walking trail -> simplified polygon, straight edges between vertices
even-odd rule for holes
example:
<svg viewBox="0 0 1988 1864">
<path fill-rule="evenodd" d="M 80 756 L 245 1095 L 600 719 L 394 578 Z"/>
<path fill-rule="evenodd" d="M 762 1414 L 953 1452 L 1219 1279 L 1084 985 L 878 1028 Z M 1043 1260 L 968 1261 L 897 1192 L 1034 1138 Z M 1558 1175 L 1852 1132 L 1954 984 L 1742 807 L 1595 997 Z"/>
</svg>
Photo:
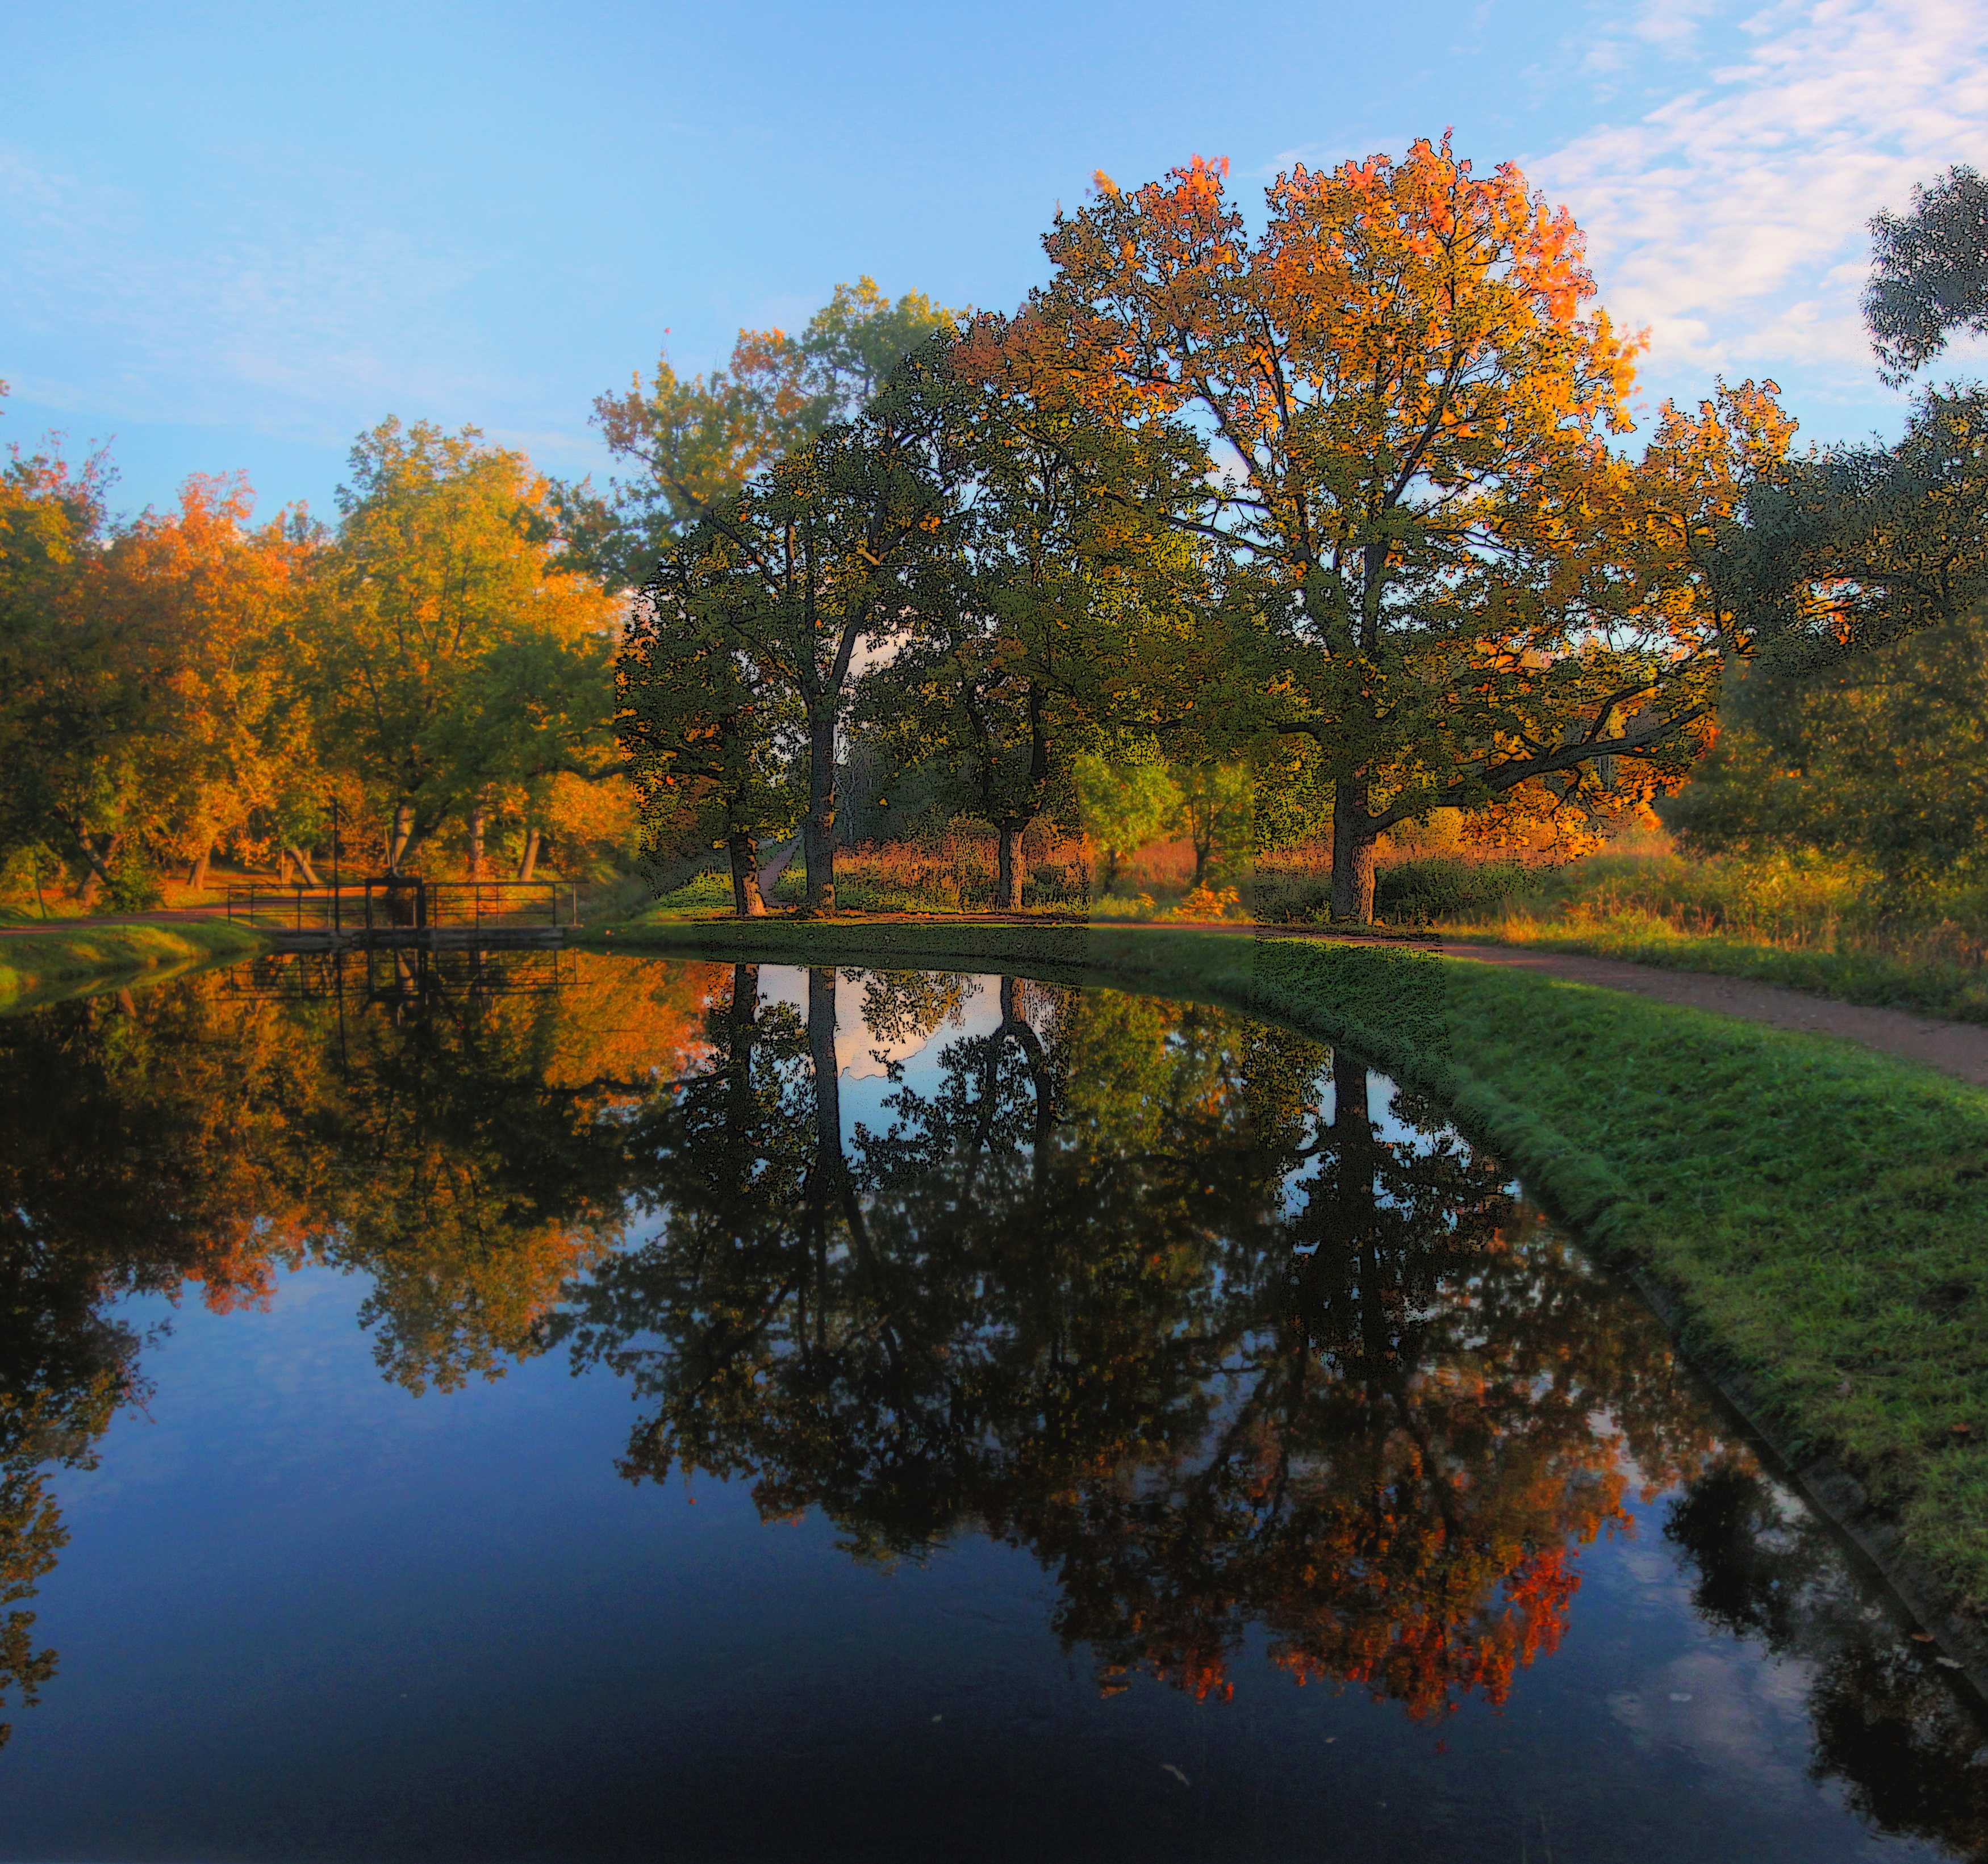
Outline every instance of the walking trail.
<svg viewBox="0 0 1988 1864">
<path fill-rule="evenodd" d="M 1771 985 L 1594 957 L 1513 947 L 1445 941 L 1424 946 L 1452 958 L 1526 969 L 1546 976 L 1636 994 L 1665 1002 L 1720 1013 L 1788 1029 L 1851 1039 L 1871 1049 L 1907 1059 L 1976 1084 L 1988 1085 L 1988 1026 L 1942 1020 L 1909 1011 L 1849 1004 Z"/>
</svg>

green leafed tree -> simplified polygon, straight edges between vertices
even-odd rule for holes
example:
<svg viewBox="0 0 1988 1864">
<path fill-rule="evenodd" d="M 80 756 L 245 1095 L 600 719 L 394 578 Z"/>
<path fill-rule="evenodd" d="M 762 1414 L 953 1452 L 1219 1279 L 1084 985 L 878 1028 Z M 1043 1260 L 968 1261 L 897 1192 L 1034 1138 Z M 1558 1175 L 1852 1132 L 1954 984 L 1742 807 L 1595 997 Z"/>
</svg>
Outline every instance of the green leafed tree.
<svg viewBox="0 0 1988 1864">
<path fill-rule="evenodd" d="M 637 587 L 670 547 L 721 501 L 739 491 L 752 476 L 826 430 L 859 415 L 901 360 L 955 316 L 919 292 L 891 301 L 867 276 L 842 285 L 797 336 L 776 329 L 741 331 L 728 366 L 704 375 L 680 377 L 664 355 L 646 384 L 638 374 L 627 392 L 597 397 L 593 418 L 614 455 L 634 469 L 602 496 L 585 485 L 557 486 L 554 494 L 573 555 L 611 589 Z"/>
<path fill-rule="evenodd" d="M 735 660 L 754 690 L 777 697 L 760 717 L 762 728 L 793 714 L 800 734 L 806 801 L 801 834 L 810 910 L 833 911 L 839 755 L 862 659 L 887 656 L 931 602 L 925 585 L 943 572 L 955 550 L 955 506 L 941 459 L 945 425 L 930 372 L 909 369 L 855 421 L 836 425 L 752 478 L 740 491 L 715 505 L 672 549 L 644 592 L 660 626 Z M 625 711 L 644 707 L 644 669 L 631 665 L 622 693 Z M 660 650 L 657 665 L 667 670 L 679 649 Z"/>
<path fill-rule="evenodd" d="M 637 599 L 631 611 L 617 665 L 617 731 L 640 796 L 645 846 L 654 859 L 694 846 L 726 849 L 736 913 L 743 918 L 766 913 L 759 878 L 760 839 L 791 834 L 800 809 L 802 793 L 793 778 L 804 721 L 795 692 L 771 677 L 766 666 L 706 614 L 705 596 L 729 568 L 729 553 L 718 545 L 715 561 L 683 549 L 672 553 Z"/>
<path fill-rule="evenodd" d="M 1115 883 L 1124 860 L 1172 826 L 1180 817 L 1182 794 L 1165 764 L 1151 758 L 1114 757 L 1090 751 L 1075 759 L 1073 772 L 1078 820 L 1104 862 L 1100 885 L 1107 891 Z"/>
<path fill-rule="evenodd" d="M 1981 726 L 1988 685 L 1988 390 L 1965 383 L 1922 393 L 1895 446 L 1838 446 L 1781 463 L 1750 489 L 1742 523 L 1721 544 L 1723 572 L 1759 659 L 1725 708 L 1723 734 L 1698 781 L 1674 799 L 1666 814 L 1692 844 L 1709 851 L 1808 849 L 1851 856 L 1874 868 L 1892 900 L 1906 903 L 1942 880 L 1973 876 L 1988 825 L 1988 749 Z M 1958 167 L 1915 194 L 1910 214 L 1877 217 L 1873 274 L 1864 307 L 1887 379 L 1900 383 L 1940 353 L 1955 331 L 1988 328 L 1988 184 Z"/>
<path fill-rule="evenodd" d="M 1988 182 L 1972 168 L 1957 164 L 1929 186 L 1915 188 L 1911 210 L 1905 214 L 1881 213 L 1870 222 L 1874 239 L 1873 268 L 1862 303 L 1885 379 L 1897 386 L 1941 353 L 1955 331 L 1988 332 Z"/>
<path fill-rule="evenodd" d="M 1013 326 L 990 316 L 975 319 L 958 343 L 931 346 L 924 387 L 943 424 L 942 454 L 954 508 L 950 558 L 931 563 L 915 586 L 919 606 L 908 640 L 864 679 L 862 721 L 890 745 L 896 761 L 935 778 L 941 802 L 958 814 L 989 823 L 997 835 L 996 907 L 1020 905 L 1019 845 L 1032 822 L 1068 800 L 1073 756 L 1113 734 L 1148 727 L 1178 704 L 1190 628 L 1181 593 L 1195 562 L 1192 544 L 1164 515 L 1182 505 L 1194 461 L 1163 431 L 1139 436 L 1072 407 L 1044 407 L 1030 390 L 1029 359 L 1011 347 Z"/>
</svg>

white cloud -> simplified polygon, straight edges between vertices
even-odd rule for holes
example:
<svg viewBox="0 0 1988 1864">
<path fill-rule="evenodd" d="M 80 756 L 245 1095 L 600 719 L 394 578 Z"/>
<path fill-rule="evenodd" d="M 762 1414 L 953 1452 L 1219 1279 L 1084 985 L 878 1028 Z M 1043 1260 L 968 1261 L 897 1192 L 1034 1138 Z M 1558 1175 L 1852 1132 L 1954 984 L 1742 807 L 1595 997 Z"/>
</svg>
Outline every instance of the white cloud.
<svg viewBox="0 0 1988 1864">
<path fill-rule="evenodd" d="M 1868 218 L 1880 208 L 1905 208 L 1912 187 L 1959 160 L 1988 167 L 1988 11 L 1976 0 L 1808 0 L 1770 8 L 1740 22 L 1751 49 L 1736 62 L 1696 71 L 1691 86 L 1631 124 L 1598 127 L 1527 167 L 1530 176 L 1585 228 L 1604 302 L 1621 323 L 1649 327 L 1652 348 L 1645 373 L 1661 390 L 1669 381 L 1807 370 L 1817 388 L 1868 400 L 1872 367 L 1857 304 L 1868 265 Z M 1641 13 L 1631 33 L 1674 56 L 1705 11 L 1686 2 Z"/>
<path fill-rule="evenodd" d="M 455 302 L 476 282 L 482 265 L 459 245 L 380 223 L 340 197 L 346 178 L 320 172 L 286 188 L 283 177 L 260 176 L 252 193 L 221 182 L 184 194 L 161 185 L 145 194 L 39 165 L 22 152 L 0 147 L 0 268 L 11 343 L 31 339 L 39 366 L 12 372 L 18 394 L 109 418 L 241 423 L 262 431 L 319 440 L 350 432 L 353 409 L 471 403 L 495 387 L 465 366 L 450 329 Z"/>
</svg>

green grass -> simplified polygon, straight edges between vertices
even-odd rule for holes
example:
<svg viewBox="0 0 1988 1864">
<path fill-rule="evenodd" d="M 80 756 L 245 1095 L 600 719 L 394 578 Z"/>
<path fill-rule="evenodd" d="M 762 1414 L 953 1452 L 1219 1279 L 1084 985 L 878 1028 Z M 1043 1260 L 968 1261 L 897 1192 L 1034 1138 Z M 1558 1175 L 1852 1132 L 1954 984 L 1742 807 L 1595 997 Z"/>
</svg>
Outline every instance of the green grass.
<svg viewBox="0 0 1988 1864">
<path fill-rule="evenodd" d="M 0 1010 L 17 1010 L 83 991 L 155 981 L 209 964 L 247 957 L 262 949 L 266 941 L 253 931 L 223 922 L 192 920 L 172 926 L 141 924 L 103 924 L 0 936 Z"/>
<path fill-rule="evenodd" d="M 1141 927 L 886 925 L 777 920 L 618 926 L 590 940 L 610 948 L 772 961 L 1006 969 L 1048 979 L 1107 983 L 1229 1005 L 1345 1044 L 1397 1076 L 1439 1096 L 1469 1134 L 1493 1147 L 1604 1258 L 1641 1270 L 1677 1300 L 1683 1343 L 1709 1370 L 1744 1383 L 1754 1414 L 1793 1462 L 1826 1454 L 1865 1484 L 1873 1521 L 1896 1531 L 1898 1551 L 1978 1620 L 1988 1612 L 1988 1092 L 1851 1045 L 1520 972 L 1393 947 Z"/>
</svg>

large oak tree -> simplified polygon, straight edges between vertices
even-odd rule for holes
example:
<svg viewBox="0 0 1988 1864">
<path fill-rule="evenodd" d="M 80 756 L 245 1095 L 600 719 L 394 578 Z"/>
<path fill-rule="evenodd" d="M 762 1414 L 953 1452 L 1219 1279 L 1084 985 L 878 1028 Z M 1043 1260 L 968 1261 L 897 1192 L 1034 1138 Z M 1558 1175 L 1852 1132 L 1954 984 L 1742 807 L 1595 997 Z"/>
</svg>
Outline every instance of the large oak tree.
<svg viewBox="0 0 1988 1864">
<path fill-rule="evenodd" d="M 1200 161 L 1131 193 L 1100 177 L 1096 201 L 1058 221 L 1045 243 L 1057 271 L 1029 312 L 1073 396 L 1135 427 L 1168 422 L 1197 434 L 1206 451 L 1203 498 L 1185 522 L 1229 564 L 1236 655 L 1252 667 L 1258 728 L 1314 742 L 1333 792 L 1334 914 L 1371 916 L 1375 840 L 1389 826 L 1442 807 L 1584 825 L 1680 778 L 1706 731 L 1730 628 L 1700 562 L 1701 533 L 1728 517 L 1746 447 L 1772 441 L 1773 420 L 1753 419 L 1708 481 L 1671 469 L 1733 435 L 1735 423 L 1672 416 L 1669 451 L 1655 471 L 1635 471 L 1608 444 L 1626 429 L 1634 347 L 1595 309 L 1579 230 L 1508 164 L 1479 177 L 1443 140 L 1320 173 L 1297 167 L 1267 190 L 1268 225 L 1253 239 L 1217 167 Z"/>
</svg>

